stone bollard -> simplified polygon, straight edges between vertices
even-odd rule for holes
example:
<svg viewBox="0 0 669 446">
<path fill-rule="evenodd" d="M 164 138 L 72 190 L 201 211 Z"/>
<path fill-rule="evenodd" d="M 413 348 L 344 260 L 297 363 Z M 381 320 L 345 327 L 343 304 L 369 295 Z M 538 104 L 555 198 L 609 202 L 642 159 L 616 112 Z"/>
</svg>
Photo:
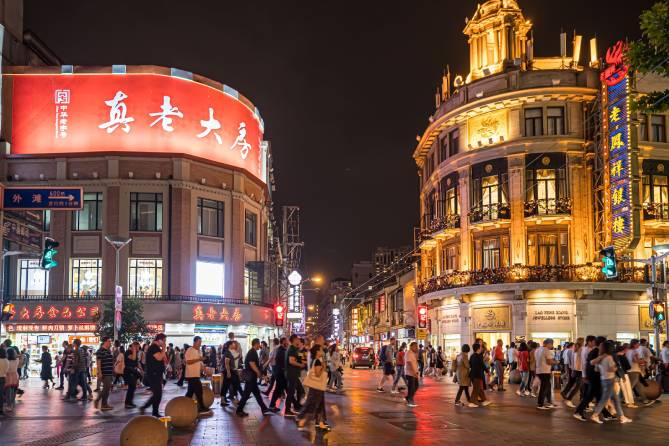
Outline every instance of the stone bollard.
<svg viewBox="0 0 669 446">
<path fill-rule="evenodd" d="M 173 398 L 173 399 L 168 402 L 165 408 L 165 415 L 171 417 L 172 424 L 174 427 L 181 428 L 189 427 L 194 425 L 198 415 L 197 404 L 193 399 L 183 396 Z"/>
<path fill-rule="evenodd" d="M 169 434 L 164 424 L 158 419 L 154 417 L 146 415 L 140 415 L 131 419 L 125 426 L 121 432 L 120 437 L 120 446 L 167 446 Z"/>
<path fill-rule="evenodd" d="M 646 398 L 650 400 L 655 400 L 659 398 L 662 394 L 662 389 L 660 385 L 657 381 L 653 380 L 647 380 L 648 386 L 643 386 L 643 392 Z"/>
</svg>

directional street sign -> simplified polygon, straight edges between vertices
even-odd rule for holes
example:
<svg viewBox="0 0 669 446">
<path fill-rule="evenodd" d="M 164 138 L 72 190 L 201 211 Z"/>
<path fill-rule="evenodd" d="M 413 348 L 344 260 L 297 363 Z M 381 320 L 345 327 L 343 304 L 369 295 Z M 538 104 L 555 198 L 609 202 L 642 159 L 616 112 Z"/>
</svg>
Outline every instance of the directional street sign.
<svg viewBox="0 0 669 446">
<path fill-rule="evenodd" d="M 83 189 L 75 187 L 6 187 L 2 189 L 2 207 L 6 210 L 80 210 L 83 206 Z"/>
</svg>

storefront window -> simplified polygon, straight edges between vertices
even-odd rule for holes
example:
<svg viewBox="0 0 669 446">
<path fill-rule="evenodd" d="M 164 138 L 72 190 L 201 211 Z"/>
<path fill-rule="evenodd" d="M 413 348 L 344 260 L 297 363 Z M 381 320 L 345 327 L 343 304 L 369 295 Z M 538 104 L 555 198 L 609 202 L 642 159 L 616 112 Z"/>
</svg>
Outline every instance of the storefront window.
<svg viewBox="0 0 669 446">
<path fill-rule="evenodd" d="M 130 210 L 130 230 L 135 231 L 162 231 L 163 209 L 162 193 L 131 193 Z"/>
<path fill-rule="evenodd" d="M 224 264 L 220 263 L 200 261 L 196 262 L 196 295 L 217 296 L 223 297 L 224 281 Z"/>
<path fill-rule="evenodd" d="M 224 238 L 224 202 L 198 198 L 198 234 L 201 235 Z"/>
<path fill-rule="evenodd" d="M 559 233 L 532 233 L 528 234 L 528 264 L 533 266 L 546 265 L 569 264 L 568 249 L 568 237 L 566 232 Z"/>
<path fill-rule="evenodd" d="M 84 195 L 83 208 L 73 214 L 72 225 L 72 231 L 97 231 L 102 230 L 103 199 L 103 195 L 100 191 L 93 193 L 85 193 Z"/>
<path fill-rule="evenodd" d="M 48 271 L 40 268 L 40 261 L 33 259 L 19 259 L 18 295 L 23 296 L 46 296 L 48 292 Z"/>
<path fill-rule="evenodd" d="M 129 259 L 129 275 L 128 292 L 130 296 L 137 297 L 154 297 L 162 294 L 162 275 L 163 259 Z"/>
<path fill-rule="evenodd" d="M 75 297 L 91 297 L 98 296 L 102 289 L 101 285 L 102 269 L 102 259 L 71 259 L 71 294 Z"/>
</svg>

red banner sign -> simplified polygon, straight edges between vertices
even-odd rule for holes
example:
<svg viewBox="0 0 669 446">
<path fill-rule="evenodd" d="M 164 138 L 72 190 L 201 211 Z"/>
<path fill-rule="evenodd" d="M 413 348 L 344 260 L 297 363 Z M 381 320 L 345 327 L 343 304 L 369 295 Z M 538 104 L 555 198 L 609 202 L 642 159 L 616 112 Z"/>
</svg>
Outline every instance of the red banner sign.
<svg viewBox="0 0 669 446">
<path fill-rule="evenodd" d="M 11 154 L 54 154 L 105 152 L 144 152 L 186 154 L 243 169 L 264 182 L 263 130 L 257 114 L 234 96 L 232 89 L 229 94 L 200 83 L 177 77 L 146 73 L 142 74 L 94 74 L 12 75 L 12 109 Z"/>
<path fill-rule="evenodd" d="M 4 324 L 6 331 L 10 333 L 93 333 L 96 329 L 96 324 L 62 324 L 58 323 L 54 324 L 36 324 L 29 323 L 25 324 L 13 324 Z"/>
<path fill-rule="evenodd" d="M 15 304 L 15 313 L 9 320 L 13 322 L 91 322 L 96 322 L 100 309 L 100 304 Z"/>
</svg>

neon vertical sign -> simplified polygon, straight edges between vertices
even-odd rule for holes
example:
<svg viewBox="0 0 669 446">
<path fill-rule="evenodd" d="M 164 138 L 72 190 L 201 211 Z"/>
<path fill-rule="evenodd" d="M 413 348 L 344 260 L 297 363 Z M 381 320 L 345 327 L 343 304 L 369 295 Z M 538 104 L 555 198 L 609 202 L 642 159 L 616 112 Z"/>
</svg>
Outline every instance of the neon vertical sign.
<svg viewBox="0 0 669 446">
<path fill-rule="evenodd" d="M 608 198 L 609 222 L 611 241 L 617 250 L 627 250 L 635 247 L 639 239 L 640 214 L 638 200 L 638 181 L 634 180 L 633 175 L 638 169 L 638 158 L 636 146 L 630 127 L 630 80 L 629 69 L 625 64 L 623 57 L 626 46 L 620 41 L 608 50 L 606 56 L 607 66 L 601 74 L 603 94 L 603 120 L 605 139 L 605 154 L 607 158 Z"/>
</svg>

